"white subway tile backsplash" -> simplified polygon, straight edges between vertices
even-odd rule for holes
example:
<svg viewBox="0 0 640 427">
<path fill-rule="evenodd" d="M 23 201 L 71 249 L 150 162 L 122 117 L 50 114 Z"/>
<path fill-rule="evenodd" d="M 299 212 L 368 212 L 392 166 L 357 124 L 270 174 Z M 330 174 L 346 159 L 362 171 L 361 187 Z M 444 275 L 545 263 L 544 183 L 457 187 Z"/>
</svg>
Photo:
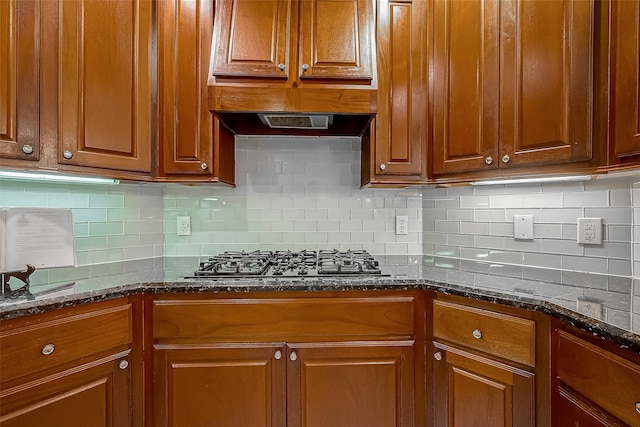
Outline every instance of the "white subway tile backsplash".
<svg viewBox="0 0 640 427">
<path fill-rule="evenodd" d="M 563 202 L 563 207 L 571 208 L 574 207 L 604 207 L 608 206 L 609 200 L 609 195 L 608 191 L 593 191 L 589 192 L 574 192 L 564 193 Z"/>
<path fill-rule="evenodd" d="M 530 208 L 553 207 L 562 207 L 562 194 L 546 193 L 536 193 L 532 194 L 522 194 L 500 195 L 494 195 L 490 196 L 490 208 Z"/>
</svg>

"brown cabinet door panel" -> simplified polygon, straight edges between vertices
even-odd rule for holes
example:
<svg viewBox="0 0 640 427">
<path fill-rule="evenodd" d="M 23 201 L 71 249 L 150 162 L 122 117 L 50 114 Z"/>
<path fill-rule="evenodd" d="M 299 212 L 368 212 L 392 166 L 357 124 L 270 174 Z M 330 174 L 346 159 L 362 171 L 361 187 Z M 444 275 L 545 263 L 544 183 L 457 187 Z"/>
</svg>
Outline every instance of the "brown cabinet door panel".
<svg viewBox="0 0 640 427">
<path fill-rule="evenodd" d="M 501 2 L 501 88 L 501 167 L 547 163 L 560 163 L 591 159 L 593 100 L 593 39 L 594 17 L 593 1 L 578 0 L 542 1 L 513 0 Z"/>
<path fill-rule="evenodd" d="M 119 357 L 110 357 L 12 388 L 4 389 L 0 392 L 0 424 L 4 427 L 36 427 L 45 425 L 49 427 L 94 426 L 116 427 L 132 425 L 130 405 L 131 395 L 130 383 L 131 367 L 120 368 L 119 363 L 125 360 L 131 362 L 124 354 Z"/>
<path fill-rule="evenodd" d="M 587 427 L 623 427 L 627 426 L 596 406 L 591 402 L 585 400 L 563 387 L 559 387 L 558 392 L 555 411 L 556 417 L 554 425 L 560 426 Z"/>
<path fill-rule="evenodd" d="M 212 115 L 207 106 L 207 79 L 213 27 L 213 11 L 209 0 L 188 1 L 180 0 L 168 0 L 159 3 L 159 79 L 161 86 L 159 103 L 161 111 L 160 121 L 161 161 L 162 172 L 167 175 L 184 174 L 210 175 L 213 171 L 212 156 L 212 139 L 213 125 Z"/>
<path fill-rule="evenodd" d="M 372 44 L 372 28 L 375 21 L 371 0 L 306 0 L 301 2 L 300 18 L 300 60 L 298 66 L 298 74 L 301 79 L 314 77 L 324 78 L 373 79 L 371 54 Z"/>
<path fill-rule="evenodd" d="M 40 20 L 39 2 L 33 1 L 1 0 L 0 5 L 0 157 L 39 160 L 39 81 L 38 77 L 40 52 L 39 48 Z"/>
<path fill-rule="evenodd" d="M 155 395 L 154 426 L 175 426 L 194 427 L 218 425 L 228 427 L 280 427 L 285 425 L 286 361 L 283 346 L 275 344 L 246 344 L 234 346 L 230 344 L 215 346 L 208 345 L 194 346 L 155 346 Z"/>
<path fill-rule="evenodd" d="M 59 76 L 59 162 L 67 164 L 133 171 L 149 172 L 151 164 L 151 51 L 152 2 L 148 0 L 89 1 L 83 0 L 66 0 L 59 3 L 61 20 Z M 64 155 L 65 150 L 71 154 L 70 158 Z"/>
<path fill-rule="evenodd" d="M 426 62 L 423 56 L 423 46 L 427 38 L 426 3 L 422 0 L 395 2 L 396 1 L 380 0 L 378 21 L 378 114 L 375 121 L 376 131 L 372 138 L 375 148 L 374 174 L 381 176 L 394 175 L 419 177 L 425 172 L 426 138 L 426 95 L 426 87 L 423 77 L 423 67 Z"/>
<path fill-rule="evenodd" d="M 433 161 L 435 174 L 491 169 L 498 168 L 499 113 L 499 3 L 495 1 L 480 2 L 435 0 L 434 5 L 435 26 L 434 39 L 434 157 Z"/>
<path fill-rule="evenodd" d="M 612 141 L 611 160 L 613 164 L 640 160 L 640 16 L 640 1 L 636 0 L 612 1 L 612 32 L 611 95 Z"/>
<path fill-rule="evenodd" d="M 497 427 L 525 426 L 530 427 L 535 426 L 535 403 L 534 374 L 455 348 L 436 343 L 436 359 L 434 363 L 434 386 L 435 426 L 439 427 L 456 426 Z"/>
<path fill-rule="evenodd" d="M 219 0 L 216 4 L 216 37 L 213 45 L 217 46 L 212 70 L 213 76 L 233 76 L 258 77 L 287 79 L 287 71 L 291 65 L 287 63 L 290 46 L 292 7 L 292 0 Z M 279 68 L 280 64 L 285 65 L 284 69 Z"/>
<path fill-rule="evenodd" d="M 379 427 L 407 427 L 414 426 L 413 341 L 399 342 L 385 342 L 363 344 L 351 343 L 326 343 L 289 345 L 287 381 L 288 405 L 288 427 L 351 427 L 356 426 Z"/>
</svg>

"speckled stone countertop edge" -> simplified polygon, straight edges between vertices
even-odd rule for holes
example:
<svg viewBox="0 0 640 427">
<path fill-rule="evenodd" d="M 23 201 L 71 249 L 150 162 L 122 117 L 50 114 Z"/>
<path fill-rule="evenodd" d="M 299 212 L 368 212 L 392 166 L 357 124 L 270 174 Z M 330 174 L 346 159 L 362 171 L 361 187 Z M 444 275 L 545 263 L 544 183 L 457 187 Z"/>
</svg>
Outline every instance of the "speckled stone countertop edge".
<svg viewBox="0 0 640 427">
<path fill-rule="evenodd" d="M 359 279 L 265 279 L 234 279 L 222 281 L 162 281 L 137 283 L 32 300 L 28 300 L 0 305 L 0 321 L 41 313 L 51 310 L 142 294 L 181 293 L 235 293 L 295 291 L 300 292 L 345 291 L 363 290 L 368 291 L 393 290 L 428 290 L 444 294 L 461 296 L 475 300 L 499 304 L 543 313 L 567 323 L 617 345 L 640 354 L 640 335 L 584 315 L 543 299 L 462 285 L 446 283 L 427 279 L 393 279 L 389 278 Z"/>
</svg>

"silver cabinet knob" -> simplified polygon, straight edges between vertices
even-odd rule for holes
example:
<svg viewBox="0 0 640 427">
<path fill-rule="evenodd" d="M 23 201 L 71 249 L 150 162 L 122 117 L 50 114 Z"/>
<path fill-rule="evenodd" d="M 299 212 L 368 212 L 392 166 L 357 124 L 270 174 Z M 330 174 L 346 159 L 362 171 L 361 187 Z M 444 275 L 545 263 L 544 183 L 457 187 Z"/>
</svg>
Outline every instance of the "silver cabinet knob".
<svg viewBox="0 0 640 427">
<path fill-rule="evenodd" d="M 126 369 L 129 365 L 129 362 L 126 360 L 121 360 L 119 364 L 119 368 L 122 370 Z"/>
<path fill-rule="evenodd" d="M 205 162 L 202 162 L 200 166 L 202 170 L 207 170 L 208 166 L 209 165 Z"/>
<path fill-rule="evenodd" d="M 379 167 L 380 170 L 383 171 L 386 169 L 386 165 L 383 163 L 381 163 Z"/>
<path fill-rule="evenodd" d="M 510 156 L 508 155 L 504 155 L 502 158 L 502 162 L 505 163 L 509 163 L 510 159 Z"/>
<path fill-rule="evenodd" d="M 41 353 L 46 356 L 52 354 L 55 350 L 55 345 L 51 343 L 50 343 L 48 344 L 47 344 L 42 348 Z"/>
<path fill-rule="evenodd" d="M 492 157 L 490 156 L 489 156 L 485 158 L 485 162 L 487 165 L 491 165 L 493 161 Z"/>
<path fill-rule="evenodd" d="M 274 355 L 274 357 L 276 360 L 280 360 L 282 358 L 282 354 L 281 350 L 277 350 Z"/>
<path fill-rule="evenodd" d="M 302 67 L 303 71 L 307 71 L 309 69 L 309 65 L 307 64 L 302 64 Z"/>
<path fill-rule="evenodd" d="M 635 404 L 635 408 L 638 413 L 640 413 L 640 402 L 636 402 Z"/>
<path fill-rule="evenodd" d="M 291 361 L 296 361 L 298 357 L 296 353 L 297 352 L 291 352 L 290 356 L 289 357 Z"/>
<path fill-rule="evenodd" d="M 279 66 L 277 66 L 280 71 L 284 71 L 285 69 L 285 64 L 281 63 L 279 64 L 277 65 Z"/>
<path fill-rule="evenodd" d="M 439 351 L 434 354 L 434 358 L 438 361 L 441 361 L 443 357 L 441 352 Z"/>
<path fill-rule="evenodd" d="M 71 159 L 73 157 L 73 153 L 72 152 L 68 150 L 64 150 L 63 153 L 63 157 L 66 159 Z"/>
<path fill-rule="evenodd" d="M 22 146 L 21 151 L 25 154 L 32 154 L 34 150 L 32 146 L 27 144 L 26 144 Z"/>
<path fill-rule="evenodd" d="M 477 339 L 481 339 L 482 337 L 482 331 L 478 329 L 474 329 L 472 332 L 472 336 Z"/>
</svg>

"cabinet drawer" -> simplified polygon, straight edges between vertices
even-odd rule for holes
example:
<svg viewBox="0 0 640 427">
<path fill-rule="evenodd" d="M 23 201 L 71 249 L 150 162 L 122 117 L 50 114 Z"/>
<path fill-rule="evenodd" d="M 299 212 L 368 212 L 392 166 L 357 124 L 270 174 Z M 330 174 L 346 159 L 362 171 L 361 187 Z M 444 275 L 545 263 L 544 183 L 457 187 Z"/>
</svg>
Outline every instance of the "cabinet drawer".
<svg viewBox="0 0 640 427">
<path fill-rule="evenodd" d="M 640 415 L 636 408 L 636 403 L 640 401 L 640 366 L 614 354 L 563 331 L 558 331 L 557 349 L 557 375 L 559 380 L 595 404 L 621 420 L 631 425 L 640 425 Z"/>
<path fill-rule="evenodd" d="M 366 298 L 310 298 L 248 299 L 175 300 L 155 301 L 153 309 L 153 336 L 157 339 L 207 339 L 207 341 L 229 341 L 282 340 L 294 338 L 304 340 L 327 336 L 361 337 L 366 336 L 406 336 L 414 334 L 414 298 L 410 296 Z"/>
<path fill-rule="evenodd" d="M 493 355 L 530 366 L 535 366 L 535 321 L 514 316 L 477 308 L 436 300 L 434 304 L 434 338 L 440 339 L 459 344 Z"/>
<path fill-rule="evenodd" d="M 12 328 L 0 332 L 0 347 L 2 354 L 0 358 L 0 383 L 12 379 L 60 365 L 111 349 L 132 343 L 132 313 L 130 304 L 118 306 L 80 313 L 41 322 L 30 320 L 26 326 Z"/>
</svg>

